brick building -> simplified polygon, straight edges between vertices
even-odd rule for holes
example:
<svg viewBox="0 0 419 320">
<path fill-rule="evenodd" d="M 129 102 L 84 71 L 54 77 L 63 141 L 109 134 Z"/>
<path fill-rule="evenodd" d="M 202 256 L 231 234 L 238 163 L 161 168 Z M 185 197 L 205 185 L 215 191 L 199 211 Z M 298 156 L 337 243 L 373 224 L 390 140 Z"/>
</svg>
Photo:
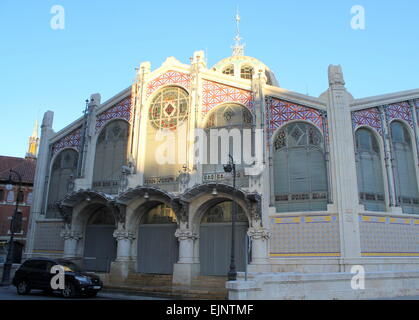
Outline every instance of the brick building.
<svg viewBox="0 0 419 320">
<path fill-rule="evenodd" d="M 0 264 L 6 260 L 8 243 L 10 238 L 10 233 L 11 221 L 16 205 L 16 201 L 18 194 L 18 178 L 15 173 L 11 176 L 14 182 L 10 187 L 9 178 L 11 169 L 17 172 L 22 178 L 21 196 L 19 200 L 18 212 L 22 215 L 21 224 L 18 228 L 20 232 L 15 233 L 14 246 L 14 263 L 18 263 L 21 261 L 22 253 L 25 248 L 30 210 L 32 202 L 32 193 L 36 163 L 36 154 L 39 137 L 37 135 L 38 127 L 36 123 L 32 136 L 29 139 L 29 148 L 25 158 L 21 158 L 5 156 L 0 156 Z"/>
</svg>

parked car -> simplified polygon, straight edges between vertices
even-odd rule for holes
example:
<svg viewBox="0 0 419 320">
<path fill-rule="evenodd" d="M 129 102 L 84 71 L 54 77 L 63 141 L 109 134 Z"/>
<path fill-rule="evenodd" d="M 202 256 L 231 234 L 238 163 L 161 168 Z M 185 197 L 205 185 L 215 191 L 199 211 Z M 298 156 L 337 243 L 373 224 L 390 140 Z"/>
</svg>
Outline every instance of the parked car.
<svg viewBox="0 0 419 320">
<path fill-rule="evenodd" d="M 17 289 L 17 294 L 22 295 L 29 294 L 32 289 L 44 290 L 47 293 L 51 293 L 54 291 L 51 286 L 51 279 L 55 274 L 51 273 L 52 266 L 62 266 L 64 270 L 64 289 L 60 290 L 63 296 L 67 298 L 71 298 L 81 295 L 86 295 L 91 297 L 96 296 L 103 286 L 102 282 L 98 276 L 92 273 L 86 273 L 77 265 L 69 260 L 61 259 L 38 258 L 34 259 L 29 259 L 24 262 L 16 272 L 13 280 L 13 284 Z"/>
</svg>

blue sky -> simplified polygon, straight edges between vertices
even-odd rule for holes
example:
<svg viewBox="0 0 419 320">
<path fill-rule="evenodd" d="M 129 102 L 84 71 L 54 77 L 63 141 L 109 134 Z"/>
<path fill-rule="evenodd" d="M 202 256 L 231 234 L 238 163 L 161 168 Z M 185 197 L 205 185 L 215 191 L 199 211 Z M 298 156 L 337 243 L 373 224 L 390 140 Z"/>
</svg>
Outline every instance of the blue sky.
<svg viewBox="0 0 419 320">
<path fill-rule="evenodd" d="M 174 56 L 186 64 L 195 50 L 207 50 L 209 66 L 230 55 L 235 29 L 234 15 L 238 4 L 242 18 L 241 32 L 246 44 L 245 54 L 261 60 L 275 72 L 281 87 L 317 97 L 327 89 L 327 68 L 329 64 L 342 64 L 348 90 L 357 98 L 419 88 L 419 53 L 418 24 L 419 2 L 414 0 L 383 1 L 377 0 L 356 0 L 232 1 L 228 0 L 194 1 L 163 1 L 121 0 L 117 1 L 45 0 L 30 1 L 0 0 L 0 121 L 0 155 L 24 156 L 35 119 L 41 120 L 44 112 L 51 109 L 55 112 L 54 129 L 59 130 L 80 116 L 84 106 L 84 101 L 92 93 L 101 92 L 103 102 L 130 85 L 136 73 L 134 69 L 143 61 L 150 61 L 154 70 L 169 56 Z M 366 13 L 366 29 L 354 31 L 351 27 L 351 7 L 362 4 Z M 53 30 L 50 26 L 52 5 L 62 5 L 65 10 L 65 30 Z"/>
</svg>

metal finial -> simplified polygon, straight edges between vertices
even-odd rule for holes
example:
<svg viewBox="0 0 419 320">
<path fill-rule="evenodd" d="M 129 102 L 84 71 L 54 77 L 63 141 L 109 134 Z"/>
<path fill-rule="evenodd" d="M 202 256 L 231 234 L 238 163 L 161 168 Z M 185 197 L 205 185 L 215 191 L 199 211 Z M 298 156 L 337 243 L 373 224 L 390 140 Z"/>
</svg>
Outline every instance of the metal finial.
<svg viewBox="0 0 419 320">
<path fill-rule="evenodd" d="M 238 7 L 237 10 L 235 17 L 236 23 L 236 35 L 234 39 L 233 52 L 233 56 L 243 56 L 244 54 L 244 46 L 241 42 L 242 38 L 240 36 L 240 26 L 241 16 L 240 18 Z"/>
</svg>

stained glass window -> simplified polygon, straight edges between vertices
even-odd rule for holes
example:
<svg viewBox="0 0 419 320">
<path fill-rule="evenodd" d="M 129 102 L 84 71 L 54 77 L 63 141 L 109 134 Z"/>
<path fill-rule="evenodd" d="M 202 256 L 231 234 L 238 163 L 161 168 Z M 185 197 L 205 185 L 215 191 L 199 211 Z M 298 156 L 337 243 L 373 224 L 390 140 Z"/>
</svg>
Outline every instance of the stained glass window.
<svg viewBox="0 0 419 320">
<path fill-rule="evenodd" d="M 149 119 L 156 129 L 176 129 L 188 116 L 188 102 L 189 98 L 186 91 L 178 87 L 171 87 L 161 90 L 150 104 L 149 115 Z"/>
</svg>

